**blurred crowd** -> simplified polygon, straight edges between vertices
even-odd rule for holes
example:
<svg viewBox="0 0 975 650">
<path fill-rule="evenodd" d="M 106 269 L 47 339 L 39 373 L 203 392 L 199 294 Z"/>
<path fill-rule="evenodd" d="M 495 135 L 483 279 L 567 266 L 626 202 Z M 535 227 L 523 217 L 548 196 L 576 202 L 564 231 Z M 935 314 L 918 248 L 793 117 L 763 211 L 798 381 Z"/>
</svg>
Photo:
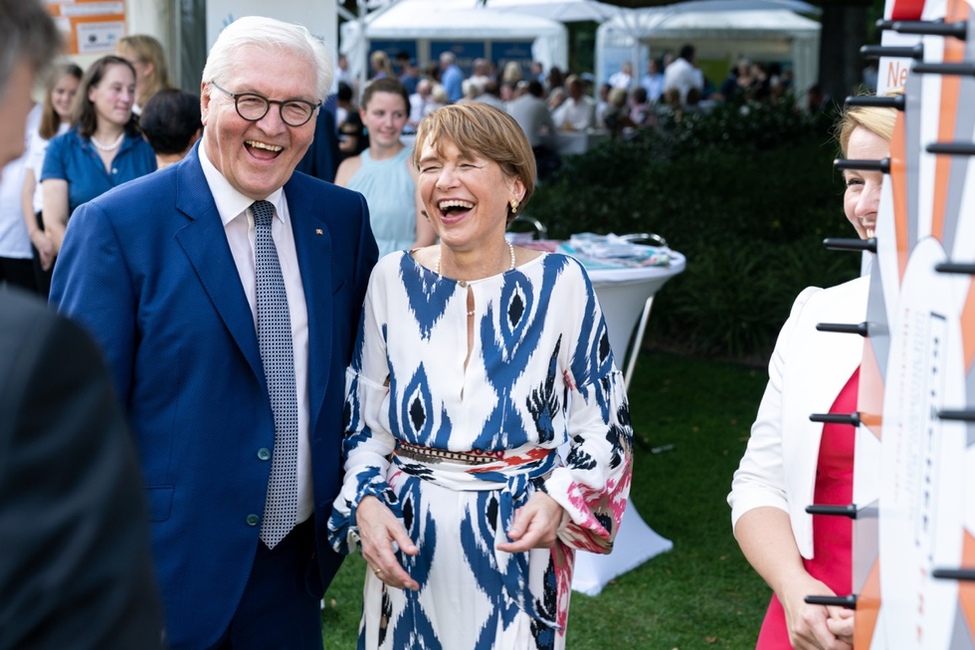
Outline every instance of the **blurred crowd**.
<svg viewBox="0 0 975 650">
<path fill-rule="evenodd" d="M 34 106 L 28 117 L 23 156 L 5 165 L 0 182 L 0 279 L 46 297 L 65 228 L 74 209 L 116 186 L 180 160 L 201 135 L 200 97 L 172 87 L 162 44 L 150 35 L 129 35 L 119 40 L 115 54 L 96 59 L 85 71 L 71 62 L 58 65 L 48 77 L 42 101 Z"/>
<path fill-rule="evenodd" d="M 470 74 L 463 73 L 453 52 L 443 52 L 437 61 L 422 69 L 406 52 L 391 57 L 384 51 L 374 51 L 370 57 L 370 79 L 397 78 L 409 95 L 409 115 L 403 130 L 408 135 L 425 115 L 449 103 L 483 102 L 507 111 L 521 124 L 537 154 L 540 176 L 557 164 L 554 141 L 559 132 L 607 131 L 615 138 L 627 138 L 645 128 L 658 128 L 679 121 L 684 114 L 708 111 L 719 102 L 778 102 L 794 94 L 792 71 L 775 62 L 767 63 L 743 58 L 735 62 L 724 79 L 717 82 L 705 76 L 697 64 L 695 48 L 690 43 L 679 50 L 648 59 L 645 72 L 640 76 L 628 60 L 598 88 L 592 73 L 564 71 L 555 65 L 547 70 L 540 62 L 533 62 L 528 70 L 513 60 L 501 65 L 483 58 L 473 59 Z M 337 91 L 341 157 L 357 156 L 367 144 L 367 137 L 354 100 L 361 92 L 348 69 L 346 57 L 339 57 Z M 812 113 L 820 112 L 831 100 L 817 85 L 807 91 L 802 107 Z"/>
</svg>

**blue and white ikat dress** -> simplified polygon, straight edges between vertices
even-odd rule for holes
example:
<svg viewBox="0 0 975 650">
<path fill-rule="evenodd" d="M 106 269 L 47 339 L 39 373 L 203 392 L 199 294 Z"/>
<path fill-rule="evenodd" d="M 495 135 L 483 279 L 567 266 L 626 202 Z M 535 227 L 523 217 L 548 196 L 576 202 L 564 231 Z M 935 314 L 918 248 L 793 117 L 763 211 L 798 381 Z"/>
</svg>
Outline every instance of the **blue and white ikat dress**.
<svg viewBox="0 0 975 650">
<path fill-rule="evenodd" d="M 418 592 L 390 588 L 367 570 L 359 648 L 474 650 L 563 648 L 575 548 L 608 554 L 624 510 L 631 478 L 632 433 L 622 378 L 614 363 L 603 318 L 585 269 L 573 258 L 547 253 L 505 273 L 465 284 L 430 272 L 405 252 L 384 256 L 371 275 L 355 354 L 348 372 L 347 429 L 344 447 L 346 477 L 328 526 L 334 549 L 345 554 L 357 547 L 355 507 L 366 494 L 381 498 L 401 519 L 420 553 L 398 558 L 420 587 Z M 566 512 L 555 548 L 512 554 L 496 550 L 518 509 L 535 490 L 545 490 Z M 466 367 L 468 291 L 474 298 L 473 346 Z"/>
</svg>

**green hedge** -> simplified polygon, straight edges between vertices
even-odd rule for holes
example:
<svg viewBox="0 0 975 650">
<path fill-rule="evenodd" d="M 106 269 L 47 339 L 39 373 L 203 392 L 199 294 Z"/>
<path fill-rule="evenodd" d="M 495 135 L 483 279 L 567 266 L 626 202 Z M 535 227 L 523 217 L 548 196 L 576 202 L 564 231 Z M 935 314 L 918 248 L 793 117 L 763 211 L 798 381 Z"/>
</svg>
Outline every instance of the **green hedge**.
<svg viewBox="0 0 975 650">
<path fill-rule="evenodd" d="M 797 293 L 807 285 L 829 286 L 856 276 L 860 264 L 857 254 L 828 251 L 820 245 L 824 237 L 855 237 L 842 212 L 842 180 L 830 163 L 837 153 L 826 119 L 811 120 L 787 105 L 720 106 L 708 115 L 691 115 L 627 142 L 609 142 L 585 154 L 567 158 L 561 170 L 537 191 L 527 211 L 546 225 L 552 238 L 566 238 L 574 232 L 617 233 L 654 232 L 687 257 L 687 269 L 660 292 L 645 340 L 651 345 L 701 354 L 747 360 L 766 357 Z"/>
</svg>

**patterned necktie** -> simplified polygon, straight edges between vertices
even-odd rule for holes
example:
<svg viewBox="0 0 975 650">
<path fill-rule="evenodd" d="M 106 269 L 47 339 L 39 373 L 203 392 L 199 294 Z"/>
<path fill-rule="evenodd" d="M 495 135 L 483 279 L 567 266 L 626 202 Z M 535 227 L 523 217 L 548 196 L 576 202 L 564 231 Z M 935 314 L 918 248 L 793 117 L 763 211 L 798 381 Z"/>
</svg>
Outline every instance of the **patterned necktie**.
<svg viewBox="0 0 975 650">
<path fill-rule="evenodd" d="M 273 414 L 275 434 L 272 462 L 260 538 L 270 548 L 274 548 L 296 524 L 298 499 L 297 479 L 298 431 L 298 412 L 292 336 L 286 290 L 271 230 L 275 207 L 268 201 L 257 201 L 251 206 L 254 217 L 256 232 L 255 246 L 258 341 Z"/>
</svg>

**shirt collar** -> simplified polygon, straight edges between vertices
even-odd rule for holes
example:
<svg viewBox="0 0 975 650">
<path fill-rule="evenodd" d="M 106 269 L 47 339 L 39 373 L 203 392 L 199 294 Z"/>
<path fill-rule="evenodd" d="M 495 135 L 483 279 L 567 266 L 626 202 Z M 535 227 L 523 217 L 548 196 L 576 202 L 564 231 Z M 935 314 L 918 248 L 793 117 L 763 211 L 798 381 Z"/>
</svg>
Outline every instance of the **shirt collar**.
<svg viewBox="0 0 975 650">
<path fill-rule="evenodd" d="M 254 199 L 244 195 L 231 185 L 210 160 L 206 151 L 205 140 L 200 139 L 199 157 L 201 166 L 223 224 L 226 228 L 228 223 L 243 213 L 254 203 Z M 284 223 L 284 197 L 283 188 L 279 188 L 264 199 L 275 205 L 275 217 Z"/>
</svg>

